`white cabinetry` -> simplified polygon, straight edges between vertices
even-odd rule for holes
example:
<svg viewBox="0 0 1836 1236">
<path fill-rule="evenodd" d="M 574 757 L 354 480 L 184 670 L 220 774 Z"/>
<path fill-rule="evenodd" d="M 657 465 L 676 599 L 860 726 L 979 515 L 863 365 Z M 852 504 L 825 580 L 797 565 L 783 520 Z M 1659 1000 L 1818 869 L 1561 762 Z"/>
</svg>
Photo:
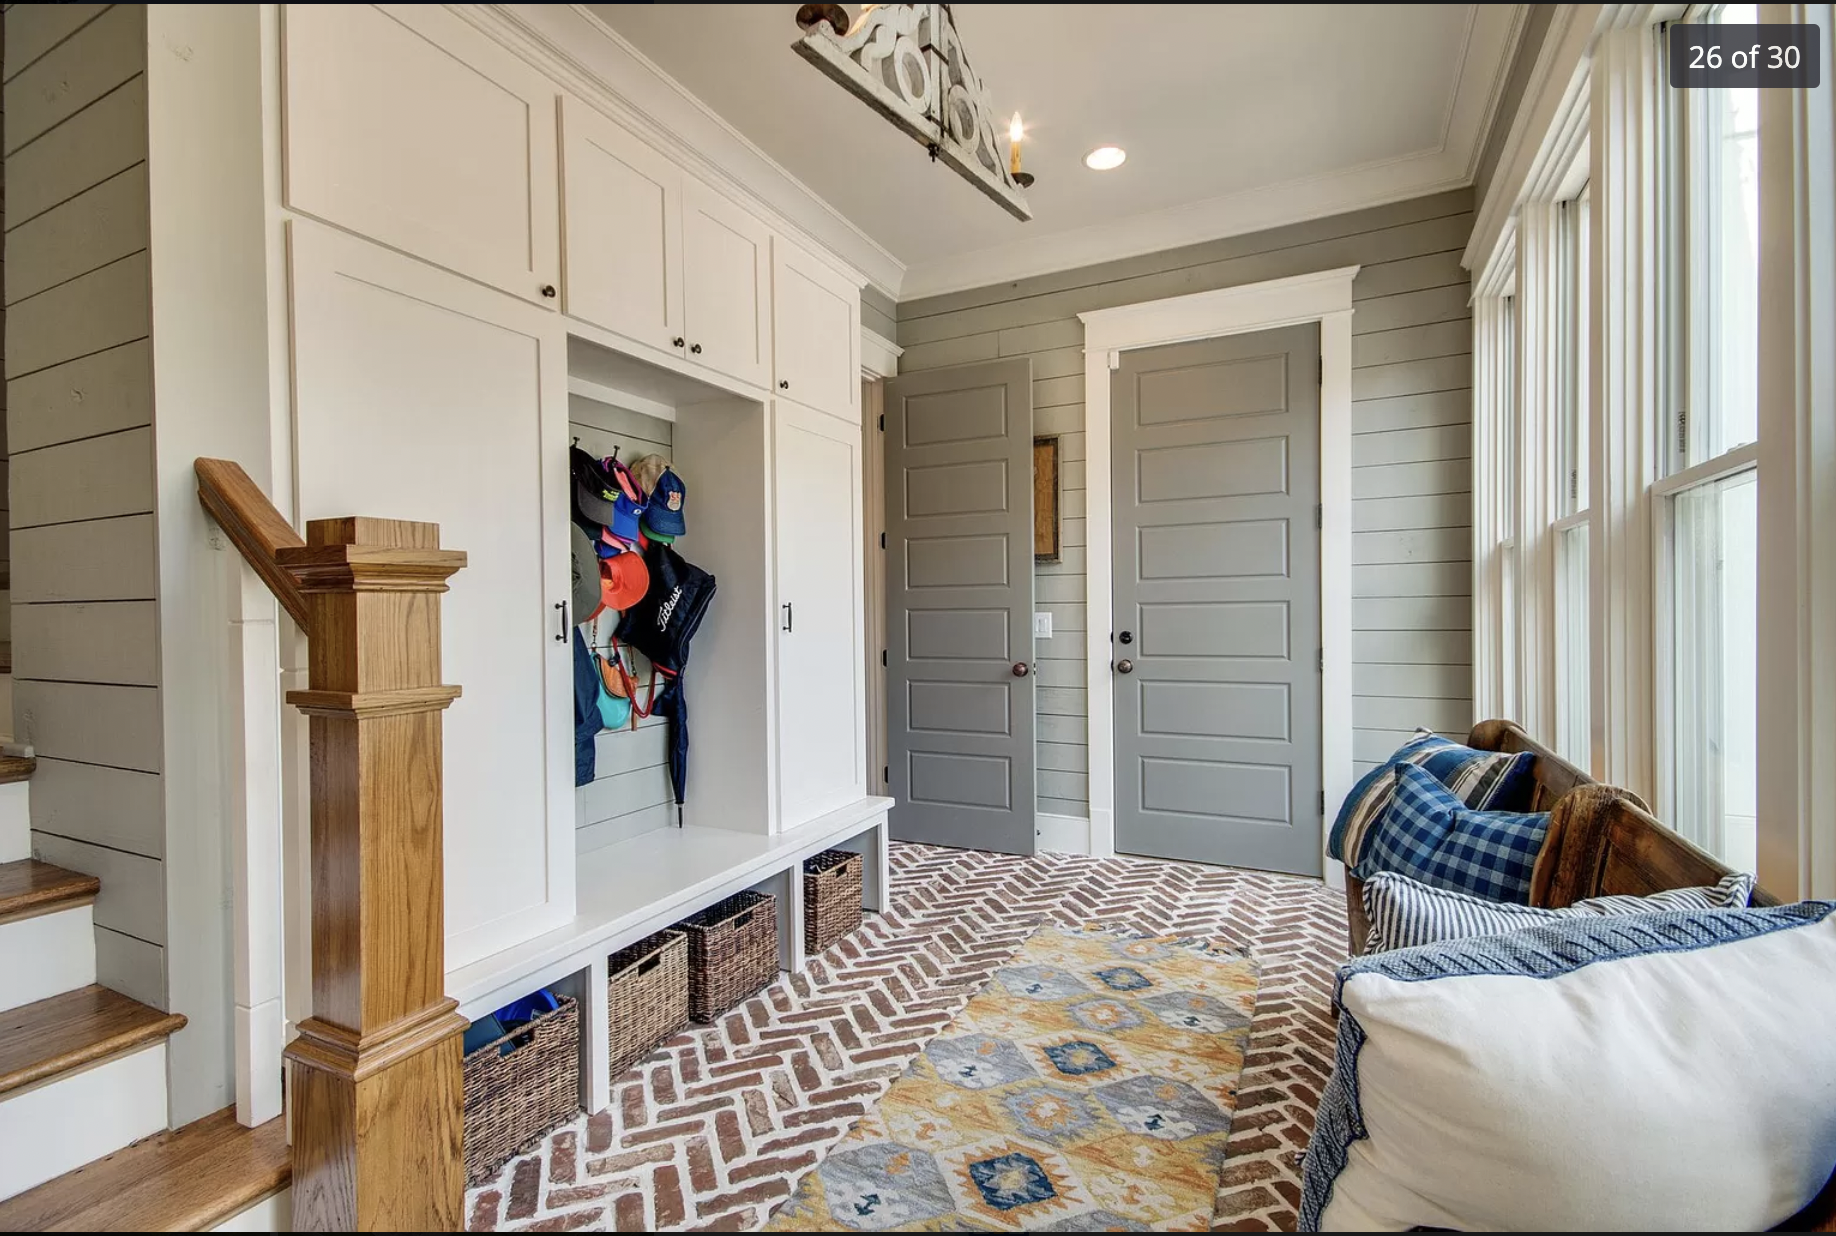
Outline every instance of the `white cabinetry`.
<svg viewBox="0 0 1836 1236">
<path fill-rule="evenodd" d="M 860 383 L 859 346 L 859 286 L 779 236 L 773 246 L 774 385 L 777 391 L 807 406 L 858 424 Z"/>
<path fill-rule="evenodd" d="M 769 380 L 769 329 L 770 231 L 762 222 L 671 163 L 645 142 L 574 98 L 563 101 L 566 265 L 563 308 L 570 316 L 757 388 Z"/>
<path fill-rule="evenodd" d="M 291 4 L 284 7 L 285 204 L 534 302 L 551 306 L 559 274 L 556 87 L 542 74 L 441 5 Z"/>
<path fill-rule="evenodd" d="M 362 240 L 305 221 L 291 225 L 291 280 L 298 500 L 305 519 L 361 515 L 439 523 L 443 545 L 469 555 L 442 603 L 443 675 L 465 692 L 444 715 L 445 903 L 448 967 L 457 967 L 565 923 L 575 911 L 570 653 L 554 604 L 569 597 L 565 340 L 560 317 Z"/>
<path fill-rule="evenodd" d="M 774 404 L 773 454 L 775 597 L 778 606 L 777 695 L 779 827 L 787 830 L 865 795 L 864 631 L 861 429 L 780 398 Z"/>
</svg>

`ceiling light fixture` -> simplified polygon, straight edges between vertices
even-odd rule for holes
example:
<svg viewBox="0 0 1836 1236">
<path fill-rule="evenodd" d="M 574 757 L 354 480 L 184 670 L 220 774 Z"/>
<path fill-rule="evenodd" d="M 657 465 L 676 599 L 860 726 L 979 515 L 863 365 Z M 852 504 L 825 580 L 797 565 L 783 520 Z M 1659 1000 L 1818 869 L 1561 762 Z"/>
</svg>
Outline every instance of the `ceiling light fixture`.
<svg viewBox="0 0 1836 1236">
<path fill-rule="evenodd" d="M 1112 170 L 1122 165 L 1126 159 L 1126 151 L 1116 146 L 1102 146 L 1093 150 L 1086 156 L 1084 161 L 1087 167 L 1100 171 Z"/>
<path fill-rule="evenodd" d="M 1004 161 L 997 145 L 1000 126 L 981 80 L 972 70 L 948 4 L 867 4 L 850 24 L 842 5 L 810 4 L 801 6 L 796 17 L 804 35 L 792 44 L 792 49 L 925 147 L 933 160 L 943 161 L 1020 220 L 1031 220 L 1032 213 L 1021 190 L 1032 182 L 1032 175 L 1020 171 L 1017 141 Z"/>
</svg>

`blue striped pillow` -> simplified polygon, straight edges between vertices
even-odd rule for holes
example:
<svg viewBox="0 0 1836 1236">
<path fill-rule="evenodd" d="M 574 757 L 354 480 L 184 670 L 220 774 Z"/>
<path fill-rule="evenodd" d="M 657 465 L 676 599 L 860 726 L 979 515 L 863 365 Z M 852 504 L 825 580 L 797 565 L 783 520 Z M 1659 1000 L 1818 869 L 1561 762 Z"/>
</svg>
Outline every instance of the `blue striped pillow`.
<svg viewBox="0 0 1836 1236">
<path fill-rule="evenodd" d="M 1527 903 L 1532 870 L 1547 833 L 1548 814 L 1473 810 L 1435 777 L 1417 765 L 1403 762 L 1394 768 L 1395 785 L 1390 802 L 1366 838 L 1362 856 L 1353 873 L 1364 880 L 1381 871 L 1397 871 L 1435 887 L 1454 890 L 1497 901 Z"/>
<path fill-rule="evenodd" d="M 1363 884 L 1362 899 L 1370 925 L 1366 952 L 1375 953 L 1478 936 L 1497 935 L 1575 917 L 1602 917 L 1644 913 L 1748 907 L 1755 879 L 1744 872 L 1727 875 L 1717 885 L 1666 890 L 1648 896 L 1608 895 L 1554 909 L 1502 903 L 1464 893 L 1434 888 L 1396 872 L 1376 872 Z"/>
<path fill-rule="evenodd" d="M 1384 763 L 1361 778 L 1348 795 L 1329 834 L 1328 853 L 1351 867 L 1359 863 L 1367 831 L 1388 805 L 1394 788 L 1394 768 L 1402 762 L 1422 766 L 1470 807 L 1481 810 L 1524 811 L 1530 807 L 1535 791 L 1532 754 L 1491 752 L 1468 747 L 1424 729 L 1416 729 L 1415 736 Z"/>
</svg>

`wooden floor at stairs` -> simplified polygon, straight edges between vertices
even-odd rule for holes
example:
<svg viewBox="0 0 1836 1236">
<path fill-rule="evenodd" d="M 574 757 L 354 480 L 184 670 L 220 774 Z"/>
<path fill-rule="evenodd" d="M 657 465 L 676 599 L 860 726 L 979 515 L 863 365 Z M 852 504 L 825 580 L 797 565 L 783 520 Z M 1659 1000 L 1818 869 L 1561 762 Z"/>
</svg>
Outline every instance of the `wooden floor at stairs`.
<svg viewBox="0 0 1836 1236">
<path fill-rule="evenodd" d="M 161 1012 L 110 989 L 94 984 L 0 1013 L 0 1096 L 129 1051 L 175 1032 L 187 1023 L 182 1015 Z"/>
<path fill-rule="evenodd" d="M 289 1184 L 290 1168 L 284 1119 L 277 1118 L 253 1130 L 237 1124 L 233 1108 L 226 1108 L 180 1129 L 153 1136 L 0 1204 L 0 1231 L 204 1231 L 214 1227 Z"/>
<path fill-rule="evenodd" d="M 100 889 L 98 878 L 33 860 L 0 863 L 0 922 L 92 901 Z"/>
</svg>

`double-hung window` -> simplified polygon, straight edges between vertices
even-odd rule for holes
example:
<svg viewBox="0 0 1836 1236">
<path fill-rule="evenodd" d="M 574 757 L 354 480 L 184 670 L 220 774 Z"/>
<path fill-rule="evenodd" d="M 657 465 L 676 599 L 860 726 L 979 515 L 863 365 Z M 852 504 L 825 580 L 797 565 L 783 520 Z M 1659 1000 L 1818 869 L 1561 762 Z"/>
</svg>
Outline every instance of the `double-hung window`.
<svg viewBox="0 0 1836 1236">
<path fill-rule="evenodd" d="M 1591 764 L 1590 713 L 1589 564 L 1589 492 L 1588 293 L 1590 196 L 1585 186 L 1577 196 L 1560 204 L 1556 218 L 1555 306 L 1558 318 L 1553 389 L 1557 455 L 1557 519 L 1553 526 L 1554 572 L 1555 744 L 1560 755 L 1585 768 Z"/>
<path fill-rule="evenodd" d="M 1655 608 L 1659 662 L 1659 735 L 1662 782 L 1669 795 L 1663 813 L 1682 834 L 1735 867 L 1752 870 L 1756 863 L 1757 471 L 1758 97 L 1752 88 L 1669 92 L 1663 153 L 1665 194 L 1664 266 L 1658 294 L 1665 316 L 1660 391 L 1662 477 L 1653 487 L 1659 582 Z M 1756 5 L 1724 5 L 1691 12 L 1693 21 L 1756 23 Z"/>
</svg>

